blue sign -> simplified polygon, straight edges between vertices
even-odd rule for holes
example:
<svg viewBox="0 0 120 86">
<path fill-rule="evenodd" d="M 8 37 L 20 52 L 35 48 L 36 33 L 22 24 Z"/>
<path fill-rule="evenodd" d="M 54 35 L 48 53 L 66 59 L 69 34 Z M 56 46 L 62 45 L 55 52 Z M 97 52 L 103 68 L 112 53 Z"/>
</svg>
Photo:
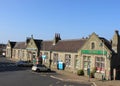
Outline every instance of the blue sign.
<svg viewBox="0 0 120 86">
<path fill-rule="evenodd" d="M 63 62 L 58 62 L 58 68 L 61 70 L 65 69 L 63 67 Z"/>
<path fill-rule="evenodd" d="M 46 59 L 46 55 L 42 55 L 42 58 L 45 59 Z"/>
</svg>

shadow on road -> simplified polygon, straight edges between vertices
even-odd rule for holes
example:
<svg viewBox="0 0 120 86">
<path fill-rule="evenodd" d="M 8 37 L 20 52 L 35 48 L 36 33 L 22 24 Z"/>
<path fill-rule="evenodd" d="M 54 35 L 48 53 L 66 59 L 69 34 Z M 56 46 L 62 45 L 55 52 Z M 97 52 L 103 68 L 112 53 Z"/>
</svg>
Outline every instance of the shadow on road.
<svg viewBox="0 0 120 86">
<path fill-rule="evenodd" d="M 27 70 L 31 70 L 31 67 L 19 67 L 14 64 L 16 63 L 6 62 L 0 62 L 0 72 L 4 72 L 15 71 Z"/>
<path fill-rule="evenodd" d="M 9 67 L 0 68 L 0 72 L 4 72 L 15 71 L 28 70 L 32 69 L 31 68 L 21 67 L 11 67 L 13 66 Z"/>
<path fill-rule="evenodd" d="M 43 73 L 47 74 L 45 73 L 50 74 L 48 73 L 52 74 L 56 74 L 56 71 L 53 70 L 49 71 L 43 71 L 39 72 L 41 71 L 35 73 L 40 73 L 45 74 Z M 33 72 L 35 72 L 34 70 Z M 32 70 L 31 69 L 31 71 L 32 71 Z"/>
<path fill-rule="evenodd" d="M 3 72 L 16 71 L 30 70 L 31 70 L 32 67 L 28 67 L 24 66 L 26 67 L 22 66 L 17 66 L 15 61 L 10 60 L 4 57 L 0 57 L 0 73 Z M 56 71 L 50 70 L 52 71 L 41 72 L 44 73 L 56 73 Z M 40 71 L 39 73 L 41 73 Z"/>
<path fill-rule="evenodd" d="M 16 62 L 8 59 L 4 57 L 0 57 L 0 72 L 4 72 L 15 71 L 28 70 L 32 69 L 30 68 L 32 67 L 20 67 L 16 66 Z"/>
</svg>

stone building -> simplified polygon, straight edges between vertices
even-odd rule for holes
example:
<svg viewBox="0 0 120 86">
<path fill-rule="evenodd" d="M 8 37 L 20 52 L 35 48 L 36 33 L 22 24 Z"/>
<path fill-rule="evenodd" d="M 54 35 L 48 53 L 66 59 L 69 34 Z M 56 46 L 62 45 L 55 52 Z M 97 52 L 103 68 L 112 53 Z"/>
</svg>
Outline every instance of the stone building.
<svg viewBox="0 0 120 86">
<path fill-rule="evenodd" d="M 81 50 L 82 47 L 85 43 L 87 39 L 76 39 L 72 40 L 61 40 L 57 43 L 58 44 L 54 46 L 52 50 L 52 56 L 51 54 L 53 62 L 52 63 L 53 66 L 56 66 L 58 60 L 59 61 L 63 61 L 61 62 L 65 63 L 65 70 L 68 71 L 75 73 L 82 67 L 79 66 L 81 66 L 80 62 L 81 62 L 80 54 L 78 53 L 80 49 Z"/>
<path fill-rule="evenodd" d="M 17 60 L 27 60 L 27 56 L 26 43 L 24 42 L 16 42 L 16 43 L 13 49 L 12 50 L 12 59 Z"/>
<path fill-rule="evenodd" d="M 2 44 L 4 43 L 0 44 L 0 56 L 3 56 L 4 57 L 6 53 L 6 44 Z"/>
<path fill-rule="evenodd" d="M 118 30 L 116 30 L 113 37 L 111 41 L 112 49 L 113 51 L 111 61 L 111 75 L 113 79 L 114 75 L 114 72 L 113 72 L 115 68 L 115 72 L 116 76 L 115 78 L 118 79 L 120 79 L 120 36 Z"/>
<path fill-rule="evenodd" d="M 55 34 L 55 36 L 53 40 L 49 41 L 42 41 L 41 49 L 40 53 L 41 52 L 44 57 L 45 54 L 46 58 L 44 58 L 44 64 L 46 64 L 50 66 L 50 65 L 55 68 L 57 68 L 57 62 L 60 61 L 64 63 L 65 63 L 65 69 L 66 71 L 75 72 L 80 69 L 80 60 L 79 56 L 80 58 L 78 51 L 79 53 L 79 51 L 86 41 L 88 39 L 82 39 L 66 40 L 61 40 L 60 35 L 61 34 Z M 52 61 L 51 63 L 49 62 Z"/>
<path fill-rule="evenodd" d="M 46 41 L 42 41 L 41 46 L 41 51 L 40 51 L 42 55 L 43 56 L 45 56 L 45 58 L 43 57 L 43 63 L 49 66 L 49 68 L 52 64 L 50 63 L 53 63 L 52 56 L 54 45 L 55 47 L 60 40 L 61 40 L 60 36 L 61 35 L 56 33 L 54 39 L 52 40 Z"/>
<path fill-rule="evenodd" d="M 16 42 L 11 41 L 9 40 L 6 46 L 6 57 L 8 58 L 12 58 L 13 51 L 12 53 L 12 51 L 16 43 Z"/>
<path fill-rule="evenodd" d="M 94 33 L 91 35 L 90 35 L 89 39 L 87 41 L 80 51 L 82 69 L 84 70 L 86 76 L 87 74 L 87 70 L 88 66 L 90 67 L 90 71 L 94 71 L 93 70 L 95 67 L 96 69 L 95 77 L 98 78 L 102 78 L 103 74 L 105 78 L 106 76 L 106 79 L 110 79 L 111 62 L 112 52 L 111 45 L 109 41 L 107 39 L 100 37 Z"/>
<path fill-rule="evenodd" d="M 85 44 L 83 46 L 80 51 L 81 64 L 81 66 L 82 64 L 81 69 L 83 69 L 85 73 L 86 76 L 87 74 L 87 69 L 89 65 L 90 69 L 91 73 L 93 69 L 96 68 L 95 78 L 103 79 L 101 78 L 103 77 L 108 80 L 109 79 L 113 79 L 115 76 L 115 79 L 120 79 L 120 36 L 118 31 L 116 30 L 111 41 L 108 40 L 102 37 L 99 37 L 96 33 L 92 33 L 89 37 L 89 38 Z M 115 68 L 115 72 L 114 70 Z"/>
<path fill-rule="evenodd" d="M 112 79 L 114 75 L 114 74 L 113 70 L 116 69 L 116 79 L 119 79 L 120 77 L 119 71 L 120 69 L 120 39 L 119 32 L 117 31 L 115 31 L 114 35 L 111 41 L 108 40 L 102 37 L 100 37 L 95 33 L 93 33 L 87 38 L 78 39 L 64 40 L 61 39 L 60 34 L 55 34 L 55 36 L 53 40 L 49 40 L 45 41 L 44 40 L 34 39 L 32 35 L 31 37 L 26 39 L 26 42 L 13 42 L 13 44 L 12 45 L 9 41 L 6 50 L 7 50 L 6 53 L 7 57 L 24 60 L 28 60 L 33 61 L 33 59 L 39 57 L 39 56 L 42 57 L 43 63 L 44 64 L 50 67 L 58 68 L 57 67 L 57 62 L 60 61 L 64 63 L 65 65 L 65 71 L 67 71 L 75 73 L 79 70 L 83 70 L 86 76 L 87 76 L 87 70 L 89 67 L 91 72 L 94 70 L 92 69 L 96 69 L 95 76 L 95 78 L 100 78 L 100 79 L 104 76 L 105 79 Z M 21 52 L 23 53 L 20 53 Z"/>
<path fill-rule="evenodd" d="M 34 61 L 32 60 L 35 59 L 39 57 L 40 56 L 41 44 L 42 40 L 32 38 L 34 37 L 32 35 L 30 39 L 27 43 L 27 48 L 26 46 L 27 54 L 28 57 L 27 57 L 30 61 Z"/>
<path fill-rule="evenodd" d="M 25 42 L 14 42 L 8 41 L 8 43 L 6 49 L 6 57 L 9 58 L 13 59 L 14 60 L 25 60 L 32 61 L 34 57 L 35 58 L 38 57 L 40 52 L 41 46 L 41 41 L 43 40 L 33 39 L 33 36 L 32 36 L 28 38 L 27 38 Z"/>
</svg>

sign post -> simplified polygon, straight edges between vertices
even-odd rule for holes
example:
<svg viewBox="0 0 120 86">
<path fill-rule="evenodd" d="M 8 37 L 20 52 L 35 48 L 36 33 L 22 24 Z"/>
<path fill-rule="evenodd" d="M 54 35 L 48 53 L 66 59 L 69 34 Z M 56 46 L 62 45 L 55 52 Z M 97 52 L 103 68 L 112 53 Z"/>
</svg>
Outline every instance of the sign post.
<svg viewBox="0 0 120 86">
<path fill-rule="evenodd" d="M 90 66 L 88 64 L 87 73 L 89 79 L 87 80 L 90 81 Z"/>
</svg>

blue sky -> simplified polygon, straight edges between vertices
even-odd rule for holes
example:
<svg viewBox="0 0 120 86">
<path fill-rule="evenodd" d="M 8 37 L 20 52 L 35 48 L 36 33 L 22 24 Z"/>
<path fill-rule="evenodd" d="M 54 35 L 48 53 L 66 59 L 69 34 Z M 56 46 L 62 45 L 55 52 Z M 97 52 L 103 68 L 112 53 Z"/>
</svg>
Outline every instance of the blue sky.
<svg viewBox="0 0 120 86">
<path fill-rule="evenodd" d="M 94 32 L 100 36 L 103 37 L 107 38 L 108 40 L 113 38 L 112 37 L 113 35 L 115 30 L 119 30 L 120 26 L 120 0 L 0 0 L 0 43 L 7 43 L 9 39 L 10 40 L 15 41 L 25 41 L 27 37 L 31 36 L 33 33 L 34 38 L 39 39 L 48 40 L 52 40 L 54 36 L 55 33 L 60 33 L 62 39 L 76 39 L 89 36 L 93 32 Z"/>
</svg>

